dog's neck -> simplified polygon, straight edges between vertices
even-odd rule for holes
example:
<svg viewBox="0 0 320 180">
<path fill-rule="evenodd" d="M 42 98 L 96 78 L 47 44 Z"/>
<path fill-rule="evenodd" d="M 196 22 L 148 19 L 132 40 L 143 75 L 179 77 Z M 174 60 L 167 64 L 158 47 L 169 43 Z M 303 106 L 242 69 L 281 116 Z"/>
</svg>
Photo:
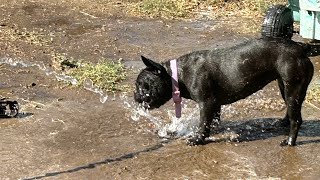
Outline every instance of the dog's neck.
<svg viewBox="0 0 320 180">
<path fill-rule="evenodd" d="M 177 68 L 178 82 L 180 94 L 180 96 L 187 99 L 191 99 L 190 94 L 187 88 L 186 89 L 186 85 L 184 84 L 182 71 L 179 67 L 179 62 L 180 62 L 178 58 L 177 61 Z M 167 72 L 170 77 L 172 76 L 172 71 L 170 67 L 170 61 L 168 61 L 162 64 L 165 68 Z"/>
<path fill-rule="evenodd" d="M 178 80 L 178 72 L 176 59 L 170 61 L 170 67 L 172 74 L 171 72 L 172 89 L 172 98 L 175 104 L 175 109 L 176 117 L 179 118 L 181 117 L 181 105 L 182 99 L 180 95 L 179 85 Z"/>
<path fill-rule="evenodd" d="M 172 83 L 173 100 L 176 102 L 181 101 L 180 98 L 179 84 L 178 77 L 178 71 L 176 59 L 172 60 L 170 60 L 171 77 Z"/>
</svg>

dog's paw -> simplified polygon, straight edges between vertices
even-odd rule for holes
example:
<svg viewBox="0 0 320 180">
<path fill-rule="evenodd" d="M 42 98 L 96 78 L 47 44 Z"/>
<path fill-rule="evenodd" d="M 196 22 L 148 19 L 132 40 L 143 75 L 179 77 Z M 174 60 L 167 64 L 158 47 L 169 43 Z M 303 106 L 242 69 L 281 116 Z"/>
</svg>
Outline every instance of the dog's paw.
<svg viewBox="0 0 320 180">
<path fill-rule="evenodd" d="M 280 146 L 295 146 L 295 142 L 294 142 L 289 138 L 290 139 L 286 139 L 282 141 L 281 140 Z"/>
<path fill-rule="evenodd" d="M 187 145 L 191 146 L 204 145 L 205 143 L 205 142 L 204 138 L 198 137 L 193 137 L 188 139 L 187 138 L 186 144 L 187 142 Z"/>
<path fill-rule="evenodd" d="M 280 142 L 280 146 L 287 146 L 288 144 L 288 142 L 286 138 L 285 140 L 284 140 Z"/>
</svg>

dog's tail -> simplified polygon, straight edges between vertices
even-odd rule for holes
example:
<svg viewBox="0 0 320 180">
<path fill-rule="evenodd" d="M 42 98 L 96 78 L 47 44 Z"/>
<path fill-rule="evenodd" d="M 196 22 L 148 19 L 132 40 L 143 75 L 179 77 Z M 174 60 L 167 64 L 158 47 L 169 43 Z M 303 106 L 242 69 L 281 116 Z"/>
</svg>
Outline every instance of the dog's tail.
<svg viewBox="0 0 320 180">
<path fill-rule="evenodd" d="M 298 42 L 298 43 L 303 49 L 307 57 L 311 57 L 320 55 L 320 43 L 306 43 Z"/>
</svg>

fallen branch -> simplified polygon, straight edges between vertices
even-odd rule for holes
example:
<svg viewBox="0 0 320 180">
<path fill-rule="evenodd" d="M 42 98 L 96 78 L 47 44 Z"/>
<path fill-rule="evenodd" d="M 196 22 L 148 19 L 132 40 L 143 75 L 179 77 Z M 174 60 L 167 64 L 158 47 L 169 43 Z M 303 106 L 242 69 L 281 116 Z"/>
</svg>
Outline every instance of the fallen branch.
<svg viewBox="0 0 320 180">
<path fill-rule="evenodd" d="M 89 17 L 96 19 L 97 17 L 85 12 L 81 11 L 79 12 L 87 16 L 91 16 Z"/>
<path fill-rule="evenodd" d="M 307 104 L 314 108 L 318 110 L 320 110 L 320 108 L 312 103 L 308 101 L 306 101 Z"/>
</svg>

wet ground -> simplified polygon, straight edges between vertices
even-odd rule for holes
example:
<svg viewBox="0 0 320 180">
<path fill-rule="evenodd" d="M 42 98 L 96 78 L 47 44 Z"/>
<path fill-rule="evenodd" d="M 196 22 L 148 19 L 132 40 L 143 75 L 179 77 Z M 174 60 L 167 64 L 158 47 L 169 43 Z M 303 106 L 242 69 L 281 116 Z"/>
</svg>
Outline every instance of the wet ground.
<svg viewBox="0 0 320 180">
<path fill-rule="evenodd" d="M 128 67 L 132 67 L 129 83 L 133 82 L 139 69 L 143 67 L 138 58 L 142 54 L 160 61 L 166 60 L 199 49 L 216 48 L 230 46 L 251 37 L 258 37 L 258 34 L 249 35 L 237 33 L 237 22 L 231 22 L 200 19 L 187 21 L 159 20 L 126 16 L 121 3 L 97 4 L 84 1 L 62 1 L 58 3 L 54 1 L 3 1 L 0 5 L 0 61 L 1 65 L 0 88 L 1 96 L 17 100 L 21 106 L 21 112 L 17 118 L 9 119 L 0 119 L 0 179 L 245 179 L 318 179 L 320 172 L 320 104 L 312 99 L 304 104 L 303 111 L 304 123 L 298 137 L 298 145 L 294 147 L 280 147 L 278 143 L 286 137 L 287 131 L 276 125 L 286 112 L 275 82 L 244 100 L 223 107 L 222 122 L 210 138 L 213 142 L 204 146 L 190 147 L 185 145 L 184 136 L 192 133 L 193 124 L 198 120 L 198 109 L 193 102 L 185 102 L 182 120 L 178 121 L 172 117 L 173 109 L 170 103 L 159 109 L 148 113 L 142 112 L 133 105 L 132 93 L 109 94 L 106 103 L 100 103 L 100 95 L 84 88 L 66 85 L 66 81 L 73 81 L 64 75 L 57 63 L 61 59 L 80 59 L 84 61 L 97 62 L 102 58 L 114 60 L 123 59 Z M 320 56 L 311 58 L 316 69 L 311 88 L 319 82 Z"/>
</svg>

